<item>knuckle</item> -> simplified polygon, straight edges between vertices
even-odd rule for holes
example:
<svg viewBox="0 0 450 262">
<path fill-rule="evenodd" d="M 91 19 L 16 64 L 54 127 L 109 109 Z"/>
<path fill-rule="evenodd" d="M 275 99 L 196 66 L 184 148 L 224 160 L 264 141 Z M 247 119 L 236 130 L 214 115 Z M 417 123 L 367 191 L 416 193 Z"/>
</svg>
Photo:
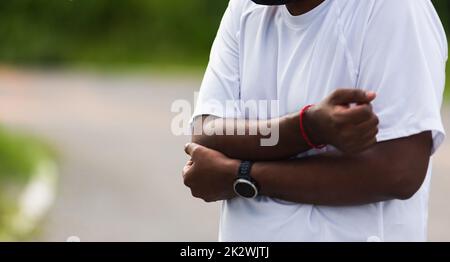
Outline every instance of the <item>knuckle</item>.
<svg viewBox="0 0 450 262">
<path fill-rule="evenodd" d="M 343 93 L 343 89 L 336 89 L 338 90 L 334 90 L 331 95 L 331 97 L 338 97 Z"/>
<path fill-rule="evenodd" d="M 378 126 L 380 123 L 379 117 L 375 116 L 374 115 L 375 120 L 373 121 L 375 121 L 375 125 Z"/>
<path fill-rule="evenodd" d="M 191 185 L 190 181 L 186 178 L 184 178 L 183 182 L 185 186 L 190 187 Z"/>
<path fill-rule="evenodd" d="M 371 128 L 369 131 L 367 131 L 366 137 L 370 139 L 374 138 L 378 133 L 378 128 L 376 127 Z"/>
<path fill-rule="evenodd" d="M 372 134 L 371 138 L 377 137 L 375 136 L 379 133 L 379 129 L 376 127 L 375 127 L 372 132 L 371 134 Z"/>
<path fill-rule="evenodd" d="M 192 187 L 194 183 L 193 184 L 193 180 L 192 176 L 186 175 L 188 176 L 185 176 L 183 181 L 185 186 L 190 187 Z"/>
<path fill-rule="evenodd" d="M 362 111 L 363 115 L 369 118 L 371 118 L 373 116 L 371 107 L 369 105 L 365 105 L 362 109 Z"/>
<path fill-rule="evenodd" d="M 371 138 L 367 140 L 364 144 L 364 146 L 365 144 L 364 149 L 366 149 L 370 147 L 375 144 L 376 144 L 376 140 L 375 138 Z"/>
<path fill-rule="evenodd" d="M 333 112 L 331 115 L 332 123 L 334 127 L 340 129 L 344 126 L 345 120 L 345 119 L 341 113 L 337 112 Z"/>
<path fill-rule="evenodd" d="M 338 90 L 334 90 L 330 96 L 331 103 L 332 102 L 337 102 L 341 97 L 345 96 L 348 90 L 342 89 L 336 89 Z"/>
<path fill-rule="evenodd" d="M 349 92 L 351 92 L 351 96 L 353 100 L 357 100 L 361 98 L 361 91 L 357 89 L 354 89 Z"/>
<path fill-rule="evenodd" d="M 193 149 L 192 152 L 192 157 L 193 157 L 199 154 L 199 151 L 200 149 L 201 148 L 197 147 Z"/>
<path fill-rule="evenodd" d="M 194 198 L 201 198 L 201 195 L 195 190 L 191 190 L 191 193 Z"/>
</svg>

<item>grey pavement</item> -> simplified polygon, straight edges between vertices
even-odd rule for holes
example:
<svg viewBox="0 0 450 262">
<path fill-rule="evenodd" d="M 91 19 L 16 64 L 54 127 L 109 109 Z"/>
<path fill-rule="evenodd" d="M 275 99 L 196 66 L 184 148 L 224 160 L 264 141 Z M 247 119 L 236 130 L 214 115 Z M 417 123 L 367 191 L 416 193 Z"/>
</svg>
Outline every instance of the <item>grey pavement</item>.
<svg viewBox="0 0 450 262">
<path fill-rule="evenodd" d="M 171 121 L 175 113 L 170 112 L 172 103 L 175 99 L 186 99 L 193 102 L 193 92 L 199 88 L 200 77 L 166 77 L 134 75 L 122 76 L 56 72 L 25 72 L 9 70 L 0 70 L 0 118 L 2 123 L 13 129 L 28 131 L 44 138 L 59 152 L 60 178 L 57 199 L 52 210 L 43 223 L 41 233 L 36 240 L 49 241 L 64 241 L 71 236 L 77 236 L 83 241 L 213 241 L 217 240 L 219 205 L 204 203 L 191 197 L 189 191 L 183 186 L 180 171 L 187 159 L 182 149 L 188 137 L 177 137 L 170 132 Z M 434 172 L 430 211 L 430 241 L 450 241 L 450 207 L 447 202 L 450 194 L 450 144 L 448 141 L 434 158 Z M 444 117 L 448 131 L 450 126 L 450 108 L 446 107 Z"/>
</svg>

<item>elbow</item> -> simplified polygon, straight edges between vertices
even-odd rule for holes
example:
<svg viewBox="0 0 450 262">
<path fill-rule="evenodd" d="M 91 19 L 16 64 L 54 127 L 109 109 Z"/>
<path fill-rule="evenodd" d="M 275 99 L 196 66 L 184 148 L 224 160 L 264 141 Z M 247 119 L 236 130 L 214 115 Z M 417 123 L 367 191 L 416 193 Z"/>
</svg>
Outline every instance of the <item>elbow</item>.
<svg viewBox="0 0 450 262">
<path fill-rule="evenodd" d="M 391 172 L 392 181 L 391 194 L 394 199 L 403 200 L 408 200 L 412 198 L 420 189 L 426 177 L 428 166 L 428 164 L 418 168 L 409 168 L 401 170 L 397 169 Z"/>
<path fill-rule="evenodd" d="M 412 198 L 419 190 L 421 187 L 422 183 L 418 183 L 409 181 L 405 181 L 400 184 L 397 187 L 394 193 L 394 198 L 400 200 L 408 200 Z"/>
<path fill-rule="evenodd" d="M 420 189 L 425 180 L 428 170 L 431 155 L 432 139 L 431 132 L 426 132 L 409 137 L 400 139 L 380 144 L 379 143 L 380 152 L 377 156 L 371 166 L 373 170 L 378 169 L 377 174 L 381 174 L 378 181 L 382 180 L 381 184 L 383 187 L 383 193 L 386 200 L 390 199 L 407 200 L 415 196 Z"/>
</svg>

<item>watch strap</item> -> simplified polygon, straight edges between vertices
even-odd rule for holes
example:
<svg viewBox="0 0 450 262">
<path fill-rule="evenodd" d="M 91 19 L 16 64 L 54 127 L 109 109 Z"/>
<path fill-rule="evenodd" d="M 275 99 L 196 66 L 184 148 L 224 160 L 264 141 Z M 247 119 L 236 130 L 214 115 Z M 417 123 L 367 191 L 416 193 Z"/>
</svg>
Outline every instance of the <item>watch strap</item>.
<svg viewBox="0 0 450 262">
<path fill-rule="evenodd" d="M 253 165 L 253 162 L 249 161 L 242 161 L 240 165 L 238 175 L 238 179 L 245 179 L 249 181 L 255 185 L 256 187 L 257 185 L 256 181 L 252 178 L 251 174 L 251 170 Z"/>
</svg>

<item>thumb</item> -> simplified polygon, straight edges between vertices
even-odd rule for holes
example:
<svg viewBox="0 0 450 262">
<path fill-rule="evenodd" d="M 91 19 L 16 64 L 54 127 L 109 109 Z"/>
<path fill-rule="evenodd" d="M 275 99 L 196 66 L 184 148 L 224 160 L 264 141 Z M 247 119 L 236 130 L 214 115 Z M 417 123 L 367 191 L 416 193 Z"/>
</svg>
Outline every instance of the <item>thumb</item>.
<svg viewBox="0 0 450 262">
<path fill-rule="evenodd" d="M 372 102 L 376 97 L 376 93 L 368 91 L 366 91 L 358 89 L 342 89 L 335 91 L 335 92 L 332 97 L 332 102 L 336 105 L 346 105 L 354 103 L 359 104 L 367 104 Z"/>
<path fill-rule="evenodd" d="M 201 146 L 195 143 L 187 143 L 184 148 L 185 152 L 192 157 L 193 157 L 194 152 Z"/>
</svg>

